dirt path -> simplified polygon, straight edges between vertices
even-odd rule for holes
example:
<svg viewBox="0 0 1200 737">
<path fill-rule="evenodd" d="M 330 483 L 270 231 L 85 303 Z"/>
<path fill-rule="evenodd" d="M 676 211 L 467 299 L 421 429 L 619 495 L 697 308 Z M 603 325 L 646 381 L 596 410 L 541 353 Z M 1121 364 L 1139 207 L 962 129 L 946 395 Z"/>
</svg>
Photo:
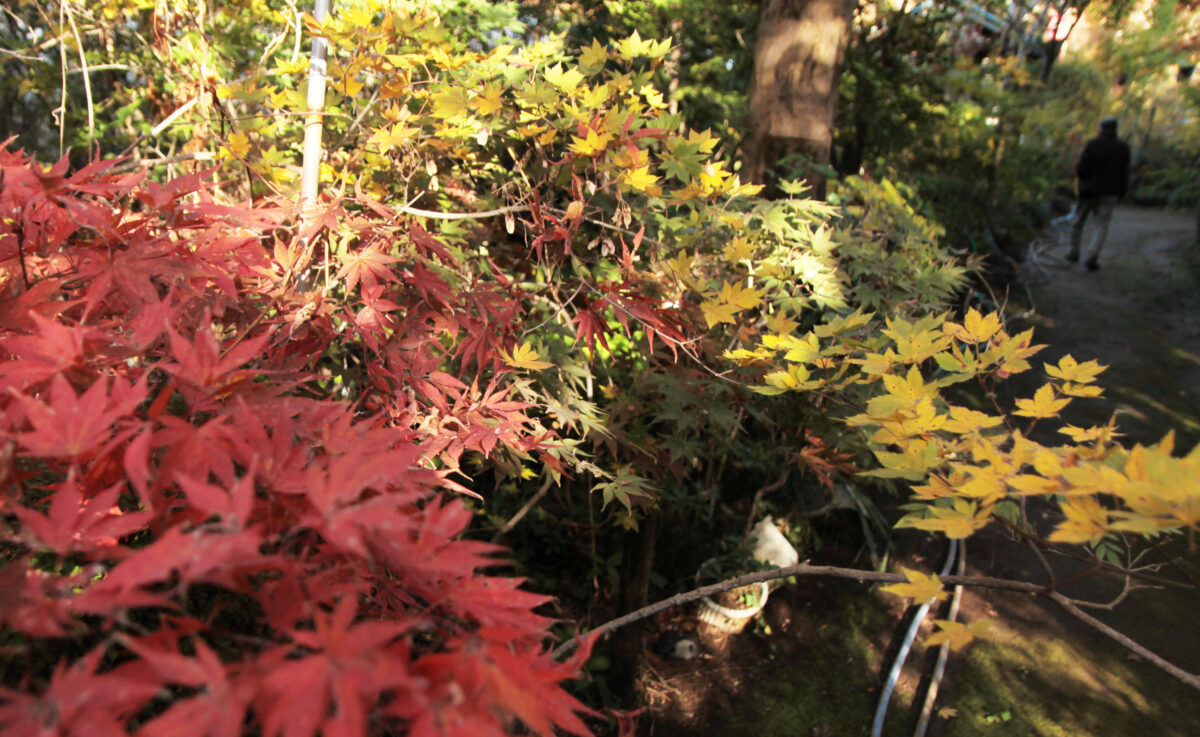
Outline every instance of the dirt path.
<svg viewBox="0 0 1200 737">
<path fill-rule="evenodd" d="M 1088 272 L 1080 265 L 1065 262 L 1066 242 L 1042 253 L 1035 264 L 1028 264 L 1022 272 L 1044 277 L 1030 285 L 1033 313 L 1027 321 L 1035 327 L 1036 342 L 1049 344 L 1040 358 L 1054 361 L 1068 353 L 1081 361 L 1094 358 L 1110 367 L 1100 380 L 1108 398 L 1095 402 L 1076 402 L 1065 417 L 1074 424 L 1104 422 L 1113 411 L 1119 412 L 1119 425 L 1131 440 L 1144 443 L 1156 442 L 1169 428 L 1176 428 L 1180 447 L 1189 449 L 1200 440 L 1200 290 L 1196 270 L 1194 215 L 1161 210 L 1121 207 L 1115 212 L 1098 272 Z M 1027 295 L 1017 290 L 1014 297 L 1026 307 Z"/>
</svg>

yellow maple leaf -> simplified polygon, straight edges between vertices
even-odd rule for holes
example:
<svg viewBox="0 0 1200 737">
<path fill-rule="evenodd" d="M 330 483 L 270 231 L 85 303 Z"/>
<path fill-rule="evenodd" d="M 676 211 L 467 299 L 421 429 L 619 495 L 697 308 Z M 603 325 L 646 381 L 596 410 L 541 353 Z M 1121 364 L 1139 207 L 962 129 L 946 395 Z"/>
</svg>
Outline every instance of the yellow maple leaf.
<svg viewBox="0 0 1200 737">
<path fill-rule="evenodd" d="M 1065 499 L 1061 505 L 1061 509 L 1066 518 L 1049 536 L 1050 542 L 1081 543 L 1089 542 L 1093 543 L 1098 542 L 1108 529 L 1108 513 L 1094 496 L 1076 496 Z"/>
<path fill-rule="evenodd" d="M 240 132 L 235 132 L 228 136 L 228 139 L 224 142 L 223 147 L 229 151 L 234 157 L 240 160 L 244 160 L 248 156 L 250 148 L 250 144 L 248 136 L 244 133 Z"/>
<path fill-rule="evenodd" d="M 636 30 L 630 36 L 618 42 L 616 50 L 622 59 L 631 61 L 638 56 L 643 54 L 648 51 L 651 47 L 652 42 L 643 41 Z"/>
<path fill-rule="evenodd" d="M 475 110 L 479 115 L 486 116 L 490 115 L 500 110 L 503 106 L 503 101 L 502 97 L 503 91 L 499 86 L 493 85 L 487 85 L 481 93 L 471 100 Z"/>
<path fill-rule="evenodd" d="M 544 77 L 549 83 L 563 92 L 568 94 L 575 91 L 583 79 L 583 75 L 578 70 L 571 68 L 564 69 L 561 64 L 557 64 L 544 70 Z"/>
<path fill-rule="evenodd" d="M 957 492 L 962 496 L 981 500 L 986 503 L 995 501 L 1004 496 L 1008 488 L 1004 478 L 994 469 L 990 467 L 978 468 L 969 466 L 962 468 L 971 478 L 958 486 Z"/>
<path fill-rule="evenodd" d="M 608 84 L 601 84 L 593 87 L 588 86 L 580 96 L 579 100 L 585 108 L 594 109 L 602 107 L 612 94 L 612 91 Z"/>
<path fill-rule="evenodd" d="M 761 365 L 767 363 L 772 356 L 771 352 L 761 348 L 753 351 L 742 349 L 727 350 L 722 354 L 724 358 L 735 361 L 742 366 Z"/>
<path fill-rule="evenodd" d="M 1016 410 L 1013 414 L 1034 418 L 1045 418 L 1057 416 L 1059 411 L 1070 402 L 1070 398 L 1056 399 L 1053 385 L 1047 384 L 1036 390 L 1033 399 L 1017 399 L 1016 404 L 1020 409 Z"/>
<path fill-rule="evenodd" d="M 736 263 L 744 259 L 751 259 L 755 250 L 755 245 L 744 237 L 739 236 L 734 238 L 723 250 L 723 257 L 732 263 Z"/>
<path fill-rule="evenodd" d="M 1068 382 L 1079 384 L 1086 384 L 1095 380 L 1097 376 L 1108 368 L 1101 365 L 1094 359 L 1080 364 L 1069 354 L 1062 358 L 1056 367 L 1049 364 L 1044 364 L 1046 372 L 1049 376 Z"/>
<path fill-rule="evenodd" d="M 685 250 L 681 250 L 675 257 L 664 261 L 668 272 L 684 284 L 694 289 L 695 285 L 691 277 L 691 271 L 694 258 Z"/>
<path fill-rule="evenodd" d="M 708 129 L 701 131 L 694 130 L 689 132 L 688 137 L 688 143 L 698 145 L 700 152 L 707 154 L 712 153 L 716 146 L 721 141 Z"/>
<path fill-rule="evenodd" d="M 779 312 L 768 317 L 766 323 L 767 330 L 774 335 L 779 336 L 788 335 L 792 333 L 799 327 L 799 323 L 783 312 Z"/>
<path fill-rule="evenodd" d="M 1099 397 L 1103 395 L 1103 387 L 1092 385 L 1077 384 L 1069 382 L 1065 382 L 1060 388 L 1064 396 L 1091 398 Z"/>
<path fill-rule="evenodd" d="M 342 78 L 340 88 L 344 95 L 348 97 L 357 97 L 364 86 L 364 82 L 352 76 L 347 76 Z"/>
<path fill-rule="evenodd" d="M 376 145 L 381 153 L 385 153 L 394 147 L 403 143 L 417 133 L 417 129 L 405 126 L 401 122 L 390 126 L 382 126 L 376 129 L 368 141 L 368 143 Z"/>
<path fill-rule="evenodd" d="M 602 45 L 595 39 L 593 39 L 591 46 L 584 48 L 580 55 L 580 63 L 584 66 L 590 68 L 597 68 L 602 67 L 607 60 L 608 56 L 608 51 L 607 47 Z"/>
<path fill-rule="evenodd" d="M 949 507 L 929 507 L 928 510 L 932 516 L 923 518 L 907 516 L 897 523 L 896 527 L 912 527 L 929 531 L 938 531 L 953 539 L 962 539 L 970 536 L 976 531 L 986 526 L 991 516 L 992 507 L 979 508 L 977 504 L 955 497 Z"/>
<path fill-rule="evenodd" d="M 867 353 L 860 359 L 853 359 L 853 362 L 861 365 L 861 370 L 864 374 L 873 375 L 885 375 L 889 373 L 897 360 L 897 355 L 889 348 L 885 353 L 881 354 L 877 353 Z"/>
<path fill-rule="evenodd" d="M 701 303 L 702 312 L 709 328 L 721 323 L 731 323 L 735 322 L 735 315 L 742 310 L 734 304 L 723 302 L 718 298 L 712 298 Z"/>
<path fill-rule="evenodd" d="M 705 164 L 697 178 L 701 186 L 706 194 L 715 194 L 721 191 L 723 186 L 729 177 L 729 173 L 725 169 L 724 162 L 710 162 Z"/>
<path fill-rule="evenodd" d="M 810 362 L 817 358 L 820 352 L 819 340 L 815 334 L 810 333 L 804 338 L 800 338 L 790 335 L 781 336 L 778 340 L 778 347 L 787 351 L 784 356 L 785 360 L 792 362 Z"/>
<path fill-rule="evenodd" d="M 978 343 L 987 342 L 1001 329 L 1002 325 L 999 315 L 995 313 L 990 313 L 985 317 L 974 308 L 971 308 L 965 317 L 962 325 L 947 322 L 943 327 L 944 331 L 956 338 L 968 343 Z"/>
<path fill-rule="evenodd" d="M 753 309 L 761 304 L 765 290 L 758 290 L 748 287 L 743 287 L 740 282 L 725 282 L 719 295 L 720 300 L 724 303 L 733 304 L 742 309 Z"/>
<path fill-rule="evenodd" d="M 792 364 L 787 371 L 777 371 L 769 373 L 763 378 L 768 387 L 755 387 L 755 391 L 766 394 L 775 394 L 787 391 L 804 391 L 821 387 L 822 382 L 818 380 L 812 380 L 810 372 L 804 364 Z"/>
<path fill-rule="evenodd" d="M 946 423 L 945 428 L 950 431 L 959 434 L 967 434 L 983 429 L 997 426 L 1004 422 L 1002 418 L 989 415 L 985 413 L 958 406 L 949 406 L 950 420 Z"/>
<path fill-rule="evenodd" d="M 433 115 L 439 118 L 448 119 L 467 113 L 470 101 L 467 88 L 456 86 L 444 90 L 434 95 L 432 99 L 433 103 Z"/>
<path fill-rule="evenodd" d="M 1061 489 L 1061 483 L 1033 474 L 1023 474 L 1007 478 L 1007 482 L 1010 488 L 1019 495 L 1024 496 L 1033 495 L 1040 496 L 1058 493 Z"/>
<path fill-rule="evenodd" d="M 658 196 L 661 192 L 661 188 L 657 185 L 658 177 L 650 172 L 648 166 L 641 166 L 631 170 L 627 170 L 622 173 L 622 182 L 634 189 L 648 194 L 652 196 Z"/>
<path fill-rule="evenodd" d="M 927 647 L 932 647 L 947 643 L 952 651 L 957 651 L 971 642 L 977 637 L 983 636 L 990 627 L 990 620 L 979 620 L 968 625 L 958 621 L 940 620 L 935 620 L 935 624 L 939 627 L 939 631 L 926 638 L 924 642 Z"/>
<path fill-rule="evenodd" d="M 905 377 L 888 374 L 883 375 L 884 386 L 889 394 L 898 400 L 898 406 L 906 408 L 914 406 L 920 401 L 933 395 L 932 385 L 925 384 L 919 369 L 914 364 Z"/>
<path fill-rule="evenodd" d="M 646 101 L 648 106 L 652 109 L 666 109 L 668 105 L 664 102 L 662 93 L 652 85 L 647 84 L 640 88 L 639 92 Z"/>
<path fill-rule="evenodd" d="M 926 500 L 933 500 L 951 497 L 956 493 L 951 483 L 938 474 L 932 474 L 929 478 L 930 483 L 928 485 L 912 486 L 915 498 Z"/>
<path fill-rule="evenodd" d="M 511 355 L 502 351 L 502 355 L 506 363 L 514 368 L 538 370 L 554 367 L 553 363 L 539 360 L 541 355 L 527 343 L 515 347 Z"/>
<path fill-rule="evenodd" d="M 899 453 L 877 450 L 873 452 L 883 468 L 866 472 L 862 474 L 884 478 L 901 478 L 915 481 L 925 479 L 930 470 L 939 464 L 938 451 L 938 444 L 931 440 L 927 441 L 918 439 L 907 442 L 903 447 L 903 452 Z M 793 365 L 803 367 L 803 363 Z M 935 514 L 941 510 L 933 509 Z"/>
<path fill-rule="evenodd" d="M 1105 432 L 1111 428 L 1100 426 L 1093 426 L 1086 428 L 1082 428 L 1071 425 L 1066 425 L 1065 427 L 1059 428 L 1058 432 L 1069 436 L 1077 445 L 1099 440 L 1116 434 Z"/>
<path fill-rule="evenodd" d="M 584 156 L 591 156 L 603 150 L 611 140 L 612 136 L 607 133 L 603 133 L 589 129 L 585 138 L 580 138 L 572 135 L 573 143 L 568 147 L 573 151 Z"/>
<path fill-rule="evenodd" d="M 908 580 L 908 583 L 897 583 L 882 587 L 882 591 L 901 597 L 913 599 L 913 604 L 918 605 L 946 599 L 947 595 L 938 576 L 934 574 L 925 574 L 919 571 L 903 568 L 903 573 Z"/>
</svg>

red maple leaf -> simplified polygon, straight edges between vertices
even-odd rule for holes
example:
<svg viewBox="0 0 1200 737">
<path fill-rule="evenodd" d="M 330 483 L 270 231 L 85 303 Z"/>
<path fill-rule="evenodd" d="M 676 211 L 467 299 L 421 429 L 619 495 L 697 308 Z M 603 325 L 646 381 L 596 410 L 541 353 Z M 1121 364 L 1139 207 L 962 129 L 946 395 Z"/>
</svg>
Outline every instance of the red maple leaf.
<svg viewBox="0 0 1200 737">
<path fill-rule="evenodd" d="M 90 455 L 112 440 L 115 432 L 114 424 L 120 419 L 131 414 L 146 397 L 145 376 L 138 384 L 130 385 L 119 379 L 113 379 L 109 393 L 109 382 L 103 378 L 96 381 L 82 394 L 77 396 L 62 374 L 56 374 L 51 383 L 50 400 L 48 404 L 17 392 L 16 396 L 20 401 L 33 430 L 19 435 L 18 440 L 33 456 L 47 458 L 80 458 Z"/>
<path fill-rule="evenodd" d="M 161 688 L 160 684 L 147 682 L 131 674 L 134 669 L 126 665 L 97 673 L 100 663 L 108 648 L 102 644 L 72 664 L 60 663 L 56 668 L 45 691 L 39 695 L 0 689 L 0 697 L 5 703 L 0 706 L 0 737 L 128 737 L 123 724 L 126 718 L 142 708 Z"/>
<path fill-rule="evenodd" d="M 305 652 L 289 645 L 267 652 L 258 664 L 266 670 L 256 702 L 266 737 L 312 737 L 319 733 L 326 737 L 360 737 L 366 733 L 367 715 L 384 691 L 413 685 L 407 666 L 409 658 L 406 645 L 393 642 L 407 631 L 411 625 L 389 621 L 364 621 L 354 624 L 358 608 L 355 596 L 344 596 L 329 614 L 319 610 L 314 614 L 314 631 L 295 630 L 291 633 L 296 645 L 310 651 L 311 655 L 295 657 Z"/>
<path fill-rule="evenodd" d="M 55 319 L 44 317 L 32 311 L 27 314 L 37 328 L 35 334 L 10 336 L 3 339 L 3 348 L 10 352 L 15 360 L 0 364 L 0 392 L 4 392 L 9 386 L 24 390 L 29 386 L 46 380 L 57 374 L 82 365 L 85 357 L 85 343 L 104 338 L 106 333 L 95 328 L 81 325 L 67 326 Z"/>
<path fill-rule="evenodd" d="M 222 663 L 216 654 L 199 638 L 193 639 L 195 656 L 183 656 L 177 649 L 165 650 L 147 638 L 142 640 L 126 640 L 125 644 L 145 662 L 163 685 L 174 684 L 198 689 L 197 693 L 174 704 L 166 711 L 143 725 L 137 732 L 137 737 L 240 737 L 243 733 L 243 724 L 253 691 L 229 677 L 236 669 Z"/>
<path fill-rule="evenodd" d="M 117 557 L 115 549 L 119 539 L 143 527 L 155 515 L 147 511 L 124 513 L 116 505 L 117 496 L 124 487 L 123 483 L 108 488 L 90 499 L 84 499 L 76 480 L 72 477 L 58 485 L 53 491 L 47 515 L 42 515 L 27 507 L 16 505 L 12 508 L 24 527 L 23 533 L 31 538 L 31 548 L 48 548 L 60 554 L 79 552 L 100 557 Z"/>
<path fill-rule="evenodd" d="M 346 278 L 345 288 L 347 293 L 351 293 L 360 280 L 365 288 L 374 287 L 382 281 L 398 281 L 397 276 L 388 265 L 399 261 L 399 259 L 384 252 L 378 244 L 374 243 L 365 248 L 345 254 L 339 258 L 343 265 L 336 275 L 337 279 Z"/>
</svg>

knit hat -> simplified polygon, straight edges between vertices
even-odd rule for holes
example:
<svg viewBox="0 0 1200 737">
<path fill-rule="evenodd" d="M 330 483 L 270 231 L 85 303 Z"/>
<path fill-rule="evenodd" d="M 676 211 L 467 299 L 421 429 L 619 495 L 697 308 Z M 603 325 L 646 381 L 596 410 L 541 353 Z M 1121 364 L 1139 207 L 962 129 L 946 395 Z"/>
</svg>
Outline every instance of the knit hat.
<svg viewBox="0 0 1200 737">
<path fill-rule="evenodd" d="M 1118 126 L 1118 122 L 1116 118 L 1112 116 L 1106 116 L 1100 120 L 1099 124 L 1100 130 L 1109 130 L 1115 132 Z"/>
</svg>

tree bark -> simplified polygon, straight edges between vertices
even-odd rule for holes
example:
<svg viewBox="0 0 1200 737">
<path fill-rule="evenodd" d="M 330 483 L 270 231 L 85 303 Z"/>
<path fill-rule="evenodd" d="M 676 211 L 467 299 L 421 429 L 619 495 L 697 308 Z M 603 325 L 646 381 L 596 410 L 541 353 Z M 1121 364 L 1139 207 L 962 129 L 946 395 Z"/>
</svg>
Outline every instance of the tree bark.
<svg viewBox="0 0 1200 737">
<path fill-rule="evenodd" d="M 799 153 L 812 163 L 800 173 L 813 189 L 813 197 L 824 197 L 824 177 L 816 167 L 830 163 L 840 61 L 848 39 L 855 0 L 763 0 L 759 19 L 749 100 L 752 125 L 746 148 L 743 178 L 767 186 L 766 194 L 771 195 L 781 173 L 780 159 Z"/>
</svg>

